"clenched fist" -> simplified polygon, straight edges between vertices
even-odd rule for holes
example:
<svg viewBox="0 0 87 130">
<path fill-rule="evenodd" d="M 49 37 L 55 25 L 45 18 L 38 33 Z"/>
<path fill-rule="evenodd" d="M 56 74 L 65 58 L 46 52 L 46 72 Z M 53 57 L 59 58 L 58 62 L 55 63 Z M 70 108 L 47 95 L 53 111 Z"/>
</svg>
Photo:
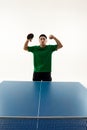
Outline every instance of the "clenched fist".
<svg viewBox="0 0 87 130">
<path fill-rule="evenodd" d="M 51 36 L 50 34 L 49 39 L 54 39 L 56 37 L 52 35 Z"/>
</svg>

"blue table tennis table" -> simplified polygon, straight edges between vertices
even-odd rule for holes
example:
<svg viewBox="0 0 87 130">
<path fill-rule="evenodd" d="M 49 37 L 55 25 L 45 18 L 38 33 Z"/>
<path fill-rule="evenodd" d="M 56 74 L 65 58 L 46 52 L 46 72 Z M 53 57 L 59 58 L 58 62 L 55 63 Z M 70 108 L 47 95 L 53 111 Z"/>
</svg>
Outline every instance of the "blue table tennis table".
<svg viewBox="0 0 87 130">
<path fill-rule="evenodd" d="M 41 82 L 21 81 L 2 81 L 0 85 L 0 130 L 87 130 L 87 89 L 79 82 Z"/>
</svg>

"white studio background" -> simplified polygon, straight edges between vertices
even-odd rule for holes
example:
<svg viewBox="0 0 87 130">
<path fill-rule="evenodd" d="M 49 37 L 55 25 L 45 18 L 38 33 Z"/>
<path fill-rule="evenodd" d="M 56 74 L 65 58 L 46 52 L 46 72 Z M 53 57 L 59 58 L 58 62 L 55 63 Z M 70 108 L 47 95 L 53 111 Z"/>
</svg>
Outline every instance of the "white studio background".
<svg viewBox="0 0 87 130">
<path fill-rule="evenodd" d="M 55 35 L 62 43 L 63 44 L 63 48 L 53 53 L 52 60 L 52 75 L 53 81 L 76 81 L 81 82 L 87 85 L 86 78 L 87 80 L 87 0 L 0 0 L 0 80 L 27 80 L 31 81 L 32 79 L 33 67 L 33 55 L 23 50 L 24 42 L 25 44 L 27 34 L 32 32 L 35 36 L 31 44 L 29 45 L 39 45 L 38 40 L 38 38 L 41 33 L 45 33 L 48 37 L 51 34 Z M 48 40 L 48 44 L 54 44 L 56 43 L 52 40 Z"/>
</svg>

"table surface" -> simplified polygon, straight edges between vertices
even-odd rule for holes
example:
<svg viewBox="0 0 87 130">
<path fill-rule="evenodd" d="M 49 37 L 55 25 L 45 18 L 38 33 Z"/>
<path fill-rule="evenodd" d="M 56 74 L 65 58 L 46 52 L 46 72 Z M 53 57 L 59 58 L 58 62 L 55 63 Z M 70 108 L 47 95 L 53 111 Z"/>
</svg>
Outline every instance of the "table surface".
<svg viewBox="0 0 87 130">
<path fill-rule="evenodd" d="M 48 118 L 69 117 L 87 117 L 87 89 L 79 82 L 40 82 L 22 81 L 2 81 L 0 85 L 0 117 L 18 117 L 39 118 Z"/>
</svg>

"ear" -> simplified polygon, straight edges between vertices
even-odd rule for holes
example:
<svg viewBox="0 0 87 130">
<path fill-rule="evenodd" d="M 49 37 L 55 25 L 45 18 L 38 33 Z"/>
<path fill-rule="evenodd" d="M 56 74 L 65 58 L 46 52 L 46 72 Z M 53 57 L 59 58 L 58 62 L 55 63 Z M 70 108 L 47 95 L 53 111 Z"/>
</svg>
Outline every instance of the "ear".
<svg viewBox="0 0 87 130">
<path fill-rule="evenodd" d="M 47 40 L 46 38 L 46 42 L 47 44 Z"/>
<path fill-rule="evenodd" d="M 46 43 L 48 41 L 46 38 Z"/>
</svg>

